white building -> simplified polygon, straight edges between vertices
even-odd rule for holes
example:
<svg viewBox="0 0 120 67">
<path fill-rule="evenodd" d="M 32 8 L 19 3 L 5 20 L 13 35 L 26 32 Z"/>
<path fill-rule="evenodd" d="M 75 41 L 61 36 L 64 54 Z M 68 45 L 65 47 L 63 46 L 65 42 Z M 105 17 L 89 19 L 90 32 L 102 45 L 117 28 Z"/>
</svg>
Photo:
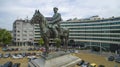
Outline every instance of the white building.
<svg viewBox="0 0 120 67">
<path fill-rule="evenodd" d="M 25 45 L 23 46 L 27 45 L 30 45 L 34 43 L 34 30 L 33 25 L 31 25 L 29 21 L 27 19 L 25 20 L 19 19 L 21 20 L 15 20 L 15 22 L 13 24 L 13 41 L 15 44 L 20 46 L 21 45 Z"/>
</svg>

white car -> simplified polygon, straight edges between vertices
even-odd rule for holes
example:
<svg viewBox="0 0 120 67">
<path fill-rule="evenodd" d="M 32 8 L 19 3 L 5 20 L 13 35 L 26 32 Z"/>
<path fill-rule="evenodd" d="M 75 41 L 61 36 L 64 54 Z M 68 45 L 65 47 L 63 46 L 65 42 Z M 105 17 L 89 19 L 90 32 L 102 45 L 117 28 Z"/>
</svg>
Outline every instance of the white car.
<svg viewBox="0 0 120 67">
<path fill-rule="evenodd" d="M 14 55 L 12 55 L 12 58 L 17 59 L 18 59 L 20 58 Z"/>
<path fill-rule="evenodd" d="M 27 56 L 27 58 L 31 59 L 32 58 L 36 58 L 36 56 Z"/>
<path fill-rule="evenodd" d="M 12 58 L 17 59 L 23 58 L 23 56 L 21 55 L 15 55 L 17 56 L 13 55 L 12 54 Z"/>
<path fill-rule="evenodd" d="M 22 58 L 24 57 L 21 55 L 17 55 L 17 57 Z"/>
</svg>

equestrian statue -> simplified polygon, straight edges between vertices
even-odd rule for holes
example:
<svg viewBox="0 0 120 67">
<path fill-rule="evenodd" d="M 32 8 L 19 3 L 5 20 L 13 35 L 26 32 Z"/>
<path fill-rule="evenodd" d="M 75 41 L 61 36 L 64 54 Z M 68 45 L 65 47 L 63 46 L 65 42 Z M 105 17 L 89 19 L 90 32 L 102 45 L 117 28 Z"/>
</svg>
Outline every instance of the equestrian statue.
<svg viewBox="0 0 120 67">
<path fill-rule="evenodd" d="M 35 12 L 31 20 L 31 23 L 34 24 L 34 23 L 39 24 L 41 37 L 43 38 L 46 51 L 47 52 L 45 52 L 47 56 L 49 52 L 49 42 L 50 38 L 54 38 L 52 39 L 57 38 L 61 39 L 61 40 L 63 43 L 65 49 L 67 50 L 68 40 L 69 34 L 69 30 L 66 28 L 64 28 L 60 27 L 61 19 L 62 21 L 61 14 L 57 12 L 58 10 L 58 8 L 56 7 L 53 8 L 54 14 L 52 18 L 52 21 L 49 21 L 49 24 L 46 18 L 38 11 L 40 10 L 35 10 Z"/>
</svg>

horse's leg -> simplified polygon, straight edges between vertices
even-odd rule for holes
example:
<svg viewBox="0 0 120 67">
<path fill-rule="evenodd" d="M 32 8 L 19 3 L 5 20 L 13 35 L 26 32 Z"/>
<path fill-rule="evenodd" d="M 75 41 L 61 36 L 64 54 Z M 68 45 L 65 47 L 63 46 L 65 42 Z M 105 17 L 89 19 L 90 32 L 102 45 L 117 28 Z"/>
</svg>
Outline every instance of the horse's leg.
<svg viewBox="0 0 120 67">
<path fill-rule="evenodd" d="M 67 52 L 68 47 L 68 43 L 69 31 L 65 32 L 66 35 L 65 36 L 65 48 Z"/>
<path fill-rule="evenodd" d="M 44 38 L 45 52 L 45 56 L 48 56 L 49 50 L 49 39 L 46 35 Z"/>
</svg>

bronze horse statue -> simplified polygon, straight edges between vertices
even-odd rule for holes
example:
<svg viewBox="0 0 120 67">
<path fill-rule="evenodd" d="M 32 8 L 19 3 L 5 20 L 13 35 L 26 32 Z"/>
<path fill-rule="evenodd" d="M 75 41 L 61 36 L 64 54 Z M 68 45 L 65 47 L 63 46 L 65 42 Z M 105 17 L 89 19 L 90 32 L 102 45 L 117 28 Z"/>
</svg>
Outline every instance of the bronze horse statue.
<svg viewBox="0 0 120 67">
<path fill-rule="evenodd" d="M 50 53 L 49 52 L 49 41 L 51 37 L 51 35 L 54 36 L 54 35 L 51 34 L 54 34 L 50 28 L 49 27 L 48 21 L 46 19 L 39 11 L 40 10 L 36 10 L 31 20 L 32 25 L 33 24 L 35 23 L 39 24 L 41 37 L 43 38 L 45 47 L 46 49 L 46 54 Z M 64 47 L 64 49 L 67 49 L 68 41 L 69 34 L 69 30 L 68 29 L 60 28 L 62 33 L 62 35 L 59 35 L 59 37 L 63 43 Z M 55 38 L 57 37 L 53 37 Z M 58 31 L 58 33 L 59 33 L 59 32 Z"/>
</svg>

